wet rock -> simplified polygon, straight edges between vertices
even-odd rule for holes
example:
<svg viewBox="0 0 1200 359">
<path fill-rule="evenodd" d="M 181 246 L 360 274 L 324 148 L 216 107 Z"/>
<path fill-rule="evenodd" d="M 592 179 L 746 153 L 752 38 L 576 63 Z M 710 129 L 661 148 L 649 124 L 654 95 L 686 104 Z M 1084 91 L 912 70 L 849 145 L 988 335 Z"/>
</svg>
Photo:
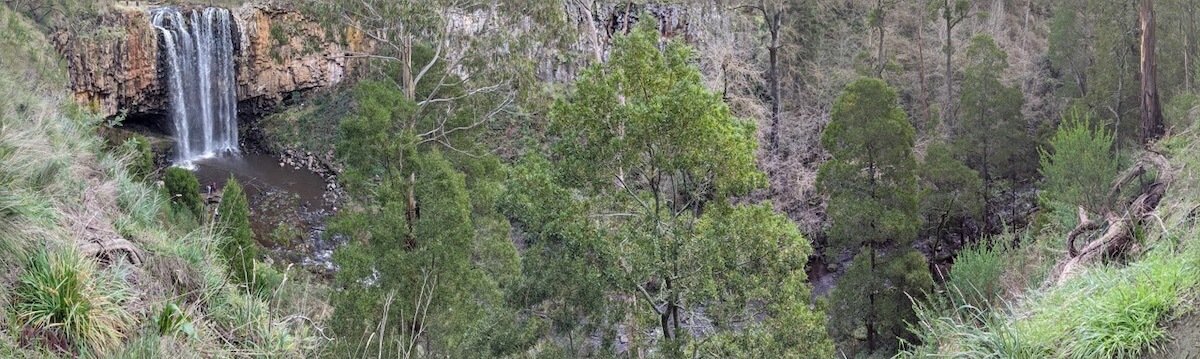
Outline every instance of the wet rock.
<svg viewBox="0 0 1200 359">
<path fill-rule="evenodd" d="M 327 32 L 322 25 L 304 17 L 301 13 L 257 4 L 248 4 L 232 10 L 237 25 L 235 50 L 239 111 L 245 113 L 265 113 L 294 92 L 329 86 L 341 82 L 350 65 L 337 38 L 338 31 Z M 60 32 L 54 36 L 55 46 L 67 61 L 71 87 L 76 102 L 107 117 L 116 115 L 124 108 L 131 114 L 169 114 L 169 104 L 165 87 L 165 74 L 159 63 L 160 34 L 152 27 L 147 12 L 131 8 L 115 8 L 101 19 L 101 28 L 86 34 Z"/>
</svg>

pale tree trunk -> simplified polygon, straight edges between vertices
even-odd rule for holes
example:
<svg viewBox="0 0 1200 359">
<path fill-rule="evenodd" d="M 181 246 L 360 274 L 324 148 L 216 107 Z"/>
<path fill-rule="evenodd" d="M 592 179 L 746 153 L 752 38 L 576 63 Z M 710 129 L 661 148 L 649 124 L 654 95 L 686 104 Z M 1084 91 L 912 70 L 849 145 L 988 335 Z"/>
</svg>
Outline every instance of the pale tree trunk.
<svg viewBox="0 0 1200 359">
<path fill-rule="evenodd" d="M 1160 138 L 1165 132 L 1157 88 L 1157 67 L 1155 50 L 1156 46 L 1154 5 L 1153 0 L 1141 0 L 1139 15 L 1141 27 L 1141 64 L 1140 68 L 1141 80 L 1141 108 L 1142 132 L 1142 143 L 1147 144 Z"/>
</svg>

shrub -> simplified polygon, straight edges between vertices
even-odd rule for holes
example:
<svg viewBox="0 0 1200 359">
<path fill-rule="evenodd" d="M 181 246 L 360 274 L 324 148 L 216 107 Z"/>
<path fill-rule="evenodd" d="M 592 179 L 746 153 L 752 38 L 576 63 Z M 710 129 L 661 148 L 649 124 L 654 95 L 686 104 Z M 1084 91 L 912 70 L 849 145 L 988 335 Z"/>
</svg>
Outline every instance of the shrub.
<svg viewBox="0 0 1200 359">
<path fill-rule="evenodd" d="M 272 245 L 286 247 L 291 246 L 296 239 L 302 239 L 304 234 L 296 227 L 285 221 L 281 221 L 270 233 L 270 240 Z"/>
<path fill-rule="evenodd" d="M 132 154 L 132 158 L 128 169 L 133 178 L 140 181 L 144 181 L 154 170 L 154 154 L 148 141 L 144 136 L 138 135 L 134 135 L 124 142 L 126 147 Z"/>
<path fill-rule="evenodd" d="M 269 295 L 276 291 L 283 283 L 285 277 L 284 273 L 272 266 L 259 263 L 255 263 L 254 268 L 254 276 L 251 282 L 253 290 L 260 295 Z"/>
<path fill-rule="evenodd" d="M 1009 252 L 1003 243 L 1007 239 L 1001 236 L 994 246 L 989 246 L 985 243 L 979 243 L 963 250 L 957 255 L 946 285 L 947 290 L 960 293 L 963 304 L 982 309 L 989 308 L 991 303 L 998 299 L 1001 291 L 1000 280 Z"/>
<path fill-rule="evenodd" d="M 165 187 L 173 203 L 188 210 L 200 221 L 204 218 L 204 213 L 200 196 L 198 180 L 193 173 L 185 169 L 176 167 L 171 167 L 166 170 L 163 179 Z"/>
<path fill-rule="evenodd" d="M 16 307 L 18 324 L 38 330 L 57 330 L 81 350 L 89 350 L 95 353 L 105 353 L 120 346 L 126 329 L 131 321 L 131 316 L 119 305 L 126 297 L 125 289 L 118 278 L 113 278 L 97 272 L 96 264 L 91 260 L 83 257 L 74 249 L 40 252 L 31 259 L 21 279 L 17 293 L 18 303 Z"/>
<path fill-rule="evenodd" d="M 1170 126 L 1173 133 L 1179 133 L 1186 130 L 1191 127 L 1197 118 L 1200 117 L 1200 97 L 1193 93 L 1182 93 L 1172 97 L 1163 107 L 1163 114 L 1165 119 Z"/>
<path fill-rule="evenodd" d="M 222 258 L 228 263 L 231 275 L 238 283 L 248 283 L 254 273 L 254 260 L 257 255 L 257 248 L 252 238 L 253 234 L 250 227 L 248 202 L 242 188 L 235 178 L 231 176 L 226 183 L 223 190 L 221 201 L 217 208 L 218 218 L 218 227 L 227 238 L 220 246 Z"/>
<path fill-rule="evenodd" d="M 1109 189 L 1118 171 L 1118 164 L 1111 151 L 1114 143 L 1113 133 L 1102 129 L 1090 129 L 1090 118 L 1075 111 L 1066 117 L 1057 132 L 1050 141 L 1051 150 L 1043 149 L 1041 153 L 1041 172 L 1043 176 L 1041 199 L 1045 208 L 1057 208 L 1068 213 L 1055 214 L 1063 218 L 1073 218 L 1077 204 L 1091 211 L 1098 211 L 1106 207 L 1111 201 L 1108 195 Z M 1065 228 L 1074 227 L 1070 223 Z"/>
</svg>

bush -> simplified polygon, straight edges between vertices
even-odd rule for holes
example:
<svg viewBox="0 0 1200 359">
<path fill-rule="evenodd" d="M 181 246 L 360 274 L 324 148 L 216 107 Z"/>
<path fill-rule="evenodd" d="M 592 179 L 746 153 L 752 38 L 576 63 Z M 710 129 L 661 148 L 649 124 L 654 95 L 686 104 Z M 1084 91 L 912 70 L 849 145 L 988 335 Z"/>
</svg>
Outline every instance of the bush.
<svg viewBox="0 0 1200 359">
<path fill-rule="evenodd" d="M 283 283 L 285 275 L 273 266 L 260 263 L 255 263 L 254 268 L 254 276 L 251 282 L 254 292 L 263 295 L 273 294 Z"/>
<path fill-rule="evenodd" d="M 998 299 L 1001 292 L 1000 277 L 1004 271 L 1009 252 L 1003 242 L 1007 242 L 1007 237 L 1002 237 L 995 241 L 995 245 L 989 246 L 985 243 L 979 243 L 963 250 L 957 255 L 946 285 L 947 290 L 960 293 L 963 304 L 982 309 L 988 308 Z"/>
<path fill-rule="evenodd" d="M 220 246 L 222 258 L 228 263 L 231 276 L 239 283 L 248 283 L 254 273 L 254 260 L 257 255 L 257 249 L 250 226 L 248 202 L 242 188 L 235 178 L 230 177 L 224 187 L 221 200 L 217 210 L 218 216 L 218 227 L 227 238 Z"/>
<path fill-rule="evenodd" d="M 1068 213 L 1056 213 L 1061 218 L 1074 218 L 1075 206 L 1082 206 L 1089 211 L 1098 211 L 1110 205 L 1109 189 L 1118 172 L 1118 164 L 1112 153 L 1114 138 L 1113 133 L 1102 129 L 1091 129 L 1089 117 L 1074 112 L 1064 118 L 1064 121 L 1050 141 L 1051 150 L 1043 149 L 1041 153 L 1041 172 L 1043 176 L 1041 199 L 1045 208 L 1057 208 Z M 1069 229 L 1073 224 L 1063 226 Z"/>
<path fill-rule="evenodd" d="M 144 136 L 138 135 L 134 135 L 124 142 L 126 147 L 132 154 L 132 158 L 128 169 L 133 178 L 140 181 L 144 181 L 154 170 L 154 154 L 148 141 Z"/>
<path fill-rule="evenodd" d="M 96 264 L 72 249 L 48 253 L 40 252 L 31 259 L 21 279 L 17 293 L 18 303 L 16 307 L 18 324 L 38 330 L 60 331 L 63 336 L 81 350 L 88 350 L 96 354 L 105 353 L 120 346 L 124 336 L 123 332 L 129 325 L 132 317 L 119 305 L 125 298 L 126 293 L 118 278 L 111 278 L 97 272 Z"/>
<path fill-rule="evenodd" d="M 193 173 L 185 169 L 176 167 L 171 167 L 166 170 L 163 180 L 165 188 L 171 199 L 172 203 L 186 209 L 196 216 L 197 220 L 202 220 L 204 215 L 198 180 Z"/>
<path fill-rule="evenodd" d="M 1163 107 L 1163 113 L 1165 120 L 1171 128 L 1171 133 L 1179 133 L 1186 130 L 1191 127 L 1197 118 L 1200 117 L 1200 97 L 1193 93 L 1182 93 L 1172 97 Z"/>
</svg>

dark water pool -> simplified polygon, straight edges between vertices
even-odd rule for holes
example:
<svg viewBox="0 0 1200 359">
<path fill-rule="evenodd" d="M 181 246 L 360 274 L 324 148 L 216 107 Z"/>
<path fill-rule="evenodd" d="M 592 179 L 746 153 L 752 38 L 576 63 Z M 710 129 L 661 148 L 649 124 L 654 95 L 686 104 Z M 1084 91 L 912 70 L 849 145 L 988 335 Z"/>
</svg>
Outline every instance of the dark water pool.
<svg viewBox="0 0 1200 359">
<path fill-rule="evenodd" d="M 208 188 L 219 189 L 232 174 L 245 189 L 249 198 L 274 191 L 283 191 L 298 196 L 300 204 L 312 207 L 319 207 L 327 204 L 324 198 L 326 186 L 324 179 L 314 173 L 301 169 L 280 165 L 280 161 L 273 156 L 258 154 L 245 154 L 241 155 L 224 155 L 198 160 L 192 163 L 197 176 L 200 181 L 202 191 Z"/>
<path fill-rule="evenodd" d="M 196 174 L 200 182 L 202 192 L 219 191 L 231 176 L 237 179 L 245 190 L 250 207 L 251 224 L 256 240 L 271 251 L 273 258 L 301 265 L 317 271 L 327 272 L 335 269 L 331 258 L 333 250 L 340 244 L 336 239 L 325 238 L 325 222 L 337 209 L 336 204 L 327 191 L 327 183 L 321 176 L 309 171 L 288 166 L 281 166 L 278 158 L 269 155 L 255 154 L 233 155 L 229 154 L 192 161 L 189 166 Z"/>
</svg>

